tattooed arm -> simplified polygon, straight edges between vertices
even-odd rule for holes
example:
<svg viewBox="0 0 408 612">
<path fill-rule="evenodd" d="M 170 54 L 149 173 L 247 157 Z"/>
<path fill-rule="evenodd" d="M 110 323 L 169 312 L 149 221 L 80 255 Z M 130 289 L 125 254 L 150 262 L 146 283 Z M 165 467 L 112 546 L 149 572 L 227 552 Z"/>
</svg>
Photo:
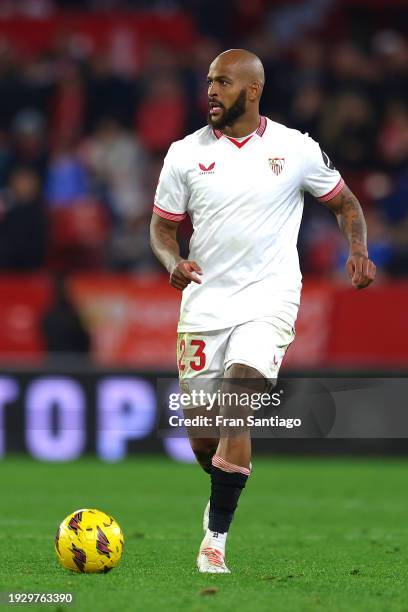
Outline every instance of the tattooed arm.
<svg viewBox="0 0 408 612">
<path fill-rule="evenodd" d="M 368 258 L 367 241 L 367 231 L 365 219 L 360 205 L 357 199 L 348 187 L 345 185 L 341 192 L 325 204 L 336 216 L 341 230 L 347 238 L 349 245 L 349 256 L 346 265 L 347 270 L 352 282 L 353 286 L 359 289 L 365 288 L 373 282 L 375 275 L 376 268 L 374 263 Z"/>
</svg>

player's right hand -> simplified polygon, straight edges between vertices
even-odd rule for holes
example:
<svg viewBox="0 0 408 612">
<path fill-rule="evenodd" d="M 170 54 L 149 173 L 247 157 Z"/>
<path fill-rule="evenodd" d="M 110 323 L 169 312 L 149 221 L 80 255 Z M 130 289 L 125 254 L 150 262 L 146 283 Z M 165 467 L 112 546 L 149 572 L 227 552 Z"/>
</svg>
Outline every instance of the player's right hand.
<svg viewBox="0 0 408 612">
<path fill-rule="evenodd" d="M 200 267 L 195 261 L 181 260 L 174 268 L 170 276 L 170 285 L 179 290 L 184 290 L 192 281 L 198 284 L 202 282 L 198 275 L 203 275 L 203 273 Z"/>
</svg>

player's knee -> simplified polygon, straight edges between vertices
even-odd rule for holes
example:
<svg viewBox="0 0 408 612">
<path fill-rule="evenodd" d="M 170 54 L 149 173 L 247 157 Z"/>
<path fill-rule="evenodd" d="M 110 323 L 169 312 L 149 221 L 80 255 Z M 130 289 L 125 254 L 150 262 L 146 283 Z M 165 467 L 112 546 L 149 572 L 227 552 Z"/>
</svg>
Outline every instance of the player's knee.
<svg viewBox="0 0 408 612">
<path fill-rule="evenodd" d="M 197 455 L 202 455 L 204 456 L 213 455 L 218 445 L 218 440 L 209 438 L 192 438 L 190 441 L 193 452 Z"/>
<path fill-rule="evenodd" d="M 244 364 L 234 363 L 226 370 L 225 375 L 226 378 L 232 378 L 239 379 L 252 378 L 254 379 L 259 378 L 263 378 L 262 374 L 254 368 Z"/>
<path fill-rule="evenodd" d="M 218 444 L 218 439 L 213 439 L 193 438 L 190 439 L 191 447 L 196 457 L 197 461 L 205 472 L 210 473 L 211 471 L 211 466 L 212 458 L 216 451 Z"/>
</svg>

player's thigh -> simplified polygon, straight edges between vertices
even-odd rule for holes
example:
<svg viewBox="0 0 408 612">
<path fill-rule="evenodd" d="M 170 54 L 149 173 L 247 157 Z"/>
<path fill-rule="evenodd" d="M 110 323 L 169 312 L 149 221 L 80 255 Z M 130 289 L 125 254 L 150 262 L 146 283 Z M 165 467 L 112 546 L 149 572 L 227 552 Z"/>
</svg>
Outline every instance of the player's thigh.
<svg viewBox="0 0 408 612">
<path fill-rule="evenodd" d="M 186 409 L 198 408 L 202 405 L 208 405 L 208 401 L 201 402 L 201 397 L 215 394 L 219 391 L 224 371 L 225 355 L 229 337 L 233 329 L 226 329 L 206 332 L 182 332 L 178 334 L 177 345 L 177 354 L 180 388 L 183 393 L 190 394 L 194 399 Z"/>
<path fill-rule="evenodd" d="M 194 451 L 204 450 L 215 445 L 219 435 L 218 428 L 215 427 L 215 419 L 219 410 L 218 402 L 214 400 L 220 390 L 224 369 L 225 352 L 232 329 L 203 332 L 182 332 L 178 334 L 177 345 L 177 354 L 180 388 L 182 393 L 190 397 L 190 401 L 185 403 L 183 407 L 184 418 L 188 420 L 185 426 Z"/>
<path fill-rule="evenodd" d="M 206 377 L 213 378 L 222 376 L 223 372 L 223 366 L 228 339 L 232 330 L 215 330 L 217 331 L 199 332 L 179 332 L 177 338 L 177 360 L 179 376 L 179 380 L 201 377 Z"/>
<path fill-rule="evenodd" d="M 229 339 L 225 357 L 224 367 L 226 371 L 232 364 L 242 364 L 254 369 L 267 379 L 273 382 L 277 378 L 281 364 L 287 349 L 295 337 L 294 329 L 290 325 L 277 318 L 271 318 L 251 321 L 240 325 L 235 328 Z"/>
</svg>

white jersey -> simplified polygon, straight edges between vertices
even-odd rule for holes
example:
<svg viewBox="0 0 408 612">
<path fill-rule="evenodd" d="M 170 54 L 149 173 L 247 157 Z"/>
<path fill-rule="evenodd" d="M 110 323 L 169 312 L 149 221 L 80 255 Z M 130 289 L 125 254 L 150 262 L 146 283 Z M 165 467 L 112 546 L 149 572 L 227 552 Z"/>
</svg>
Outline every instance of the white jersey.
<svg viewBox="0 0 408 612">
<path fill-rule="evenodd" d="M 165 159 L 155 197 L 154 212 L 166 219 L 180 221 L 189 213 L 194 230 L 190 243 L 189 259 L 197 262 L 203 270 L 202 285 L 191 282 L 183 292 L 178 331 L 206 331 L 226 328 L 259 318 L 278 315 L 289 324 L 294 325 L 300 301 L 301 279 L 297 249 L 297 240 L 303 209 L 303 194 L 306 190 L 323 202 L 339 194 L 344 185 L 340 175 L 314 140 L 297 131 L 262 117 L 258 129 L 251 135 L 239 140 L 230 138 L 208 126 L 172 144 Z"/>
</svg>

